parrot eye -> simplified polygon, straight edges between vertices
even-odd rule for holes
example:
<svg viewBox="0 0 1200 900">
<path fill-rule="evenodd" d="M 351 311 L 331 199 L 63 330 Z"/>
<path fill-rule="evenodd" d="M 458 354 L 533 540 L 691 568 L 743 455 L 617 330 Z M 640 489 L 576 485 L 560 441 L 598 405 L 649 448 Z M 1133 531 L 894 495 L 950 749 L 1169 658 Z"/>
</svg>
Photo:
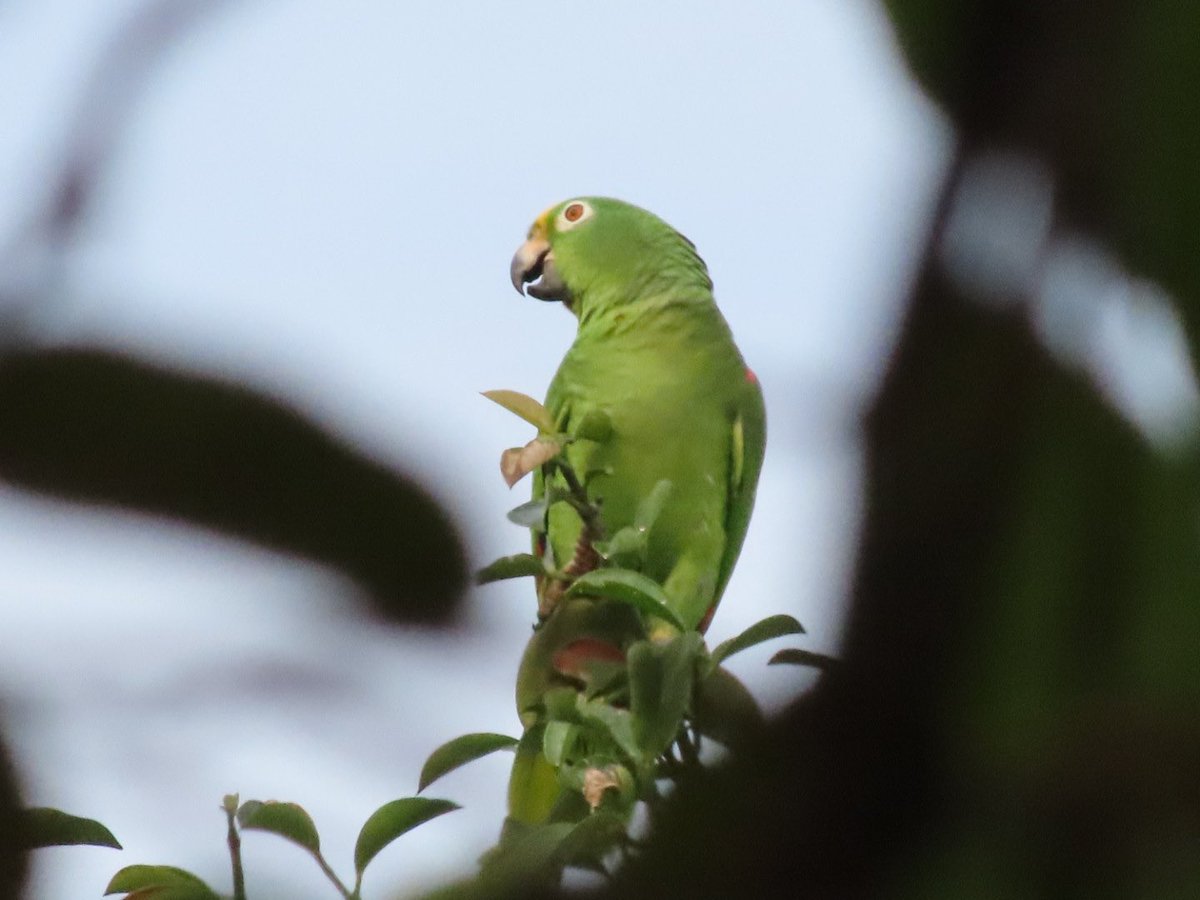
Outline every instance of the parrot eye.
<svg viewBox="0 0 1200 900">
<path fill-rule="evenodd" d="M 568 230 L 585 221 L 592 216 L 594 211 L 589 204 L 581 200 L 577 200 L 569 203 L 563 208 L 558 217 L 557 227 L 559 231 Z"/>
</svg>

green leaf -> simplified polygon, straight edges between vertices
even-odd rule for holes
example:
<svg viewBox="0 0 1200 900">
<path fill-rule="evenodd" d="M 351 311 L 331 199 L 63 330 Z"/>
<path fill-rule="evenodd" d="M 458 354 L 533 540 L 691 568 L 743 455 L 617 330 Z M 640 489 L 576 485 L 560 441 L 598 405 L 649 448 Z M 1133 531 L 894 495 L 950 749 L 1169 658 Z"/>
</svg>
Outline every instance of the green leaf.
<svg viewBox="0 0 1200 900">
<path fill-rule="evenodd" d="M 768 665 L 788 664 L 813 667 L 825 671 L 833 670 L 838 664 L 838 660 L 833 657 L 818 653 L 797 648 L 788 648 L 778 652 L 768 661 Z"/>
<path fill-rule="evenodd" d="M 632 526 L 626 526 L 615 533 L 610 540 L 594 542 L 594 548 L 600 556 L 613 566 L 623 568 L 641 567 L 644 560 L 649 534 L 643 529 Z"/>
<path fill-rule="evenodd" d="M 265 802 L 251 800 L 243 803 L 237 813 L 237 820 L 243 829 L 267 831 L 278 835 L 316 854 L 320 849 L 319 837 L 315 824 L 307 812 L 297 804 L 288 802 L 269 801 Z"/>
<path fill-rule="evenodd" d="M 499 844 L 481 859 L 480 882 L 482 889 L 475 897 L 515 897 L 533 893 L 534 886 L 548 888 L 557 881 L 557 872 L 561 865 L 558 860 L 558 851 L 563 841 L 576 825 L 571 822 L 556 822 L 548 824 L 509 829 L 508 824 Z M 452 896 L 462 896 L 456 892 Z"/>
<path fill-rule="evenodd" d="M 662 754 L 677 736 L 691 697 L 696 660 L 703 645 L 702 636 L 695 632 L 687 632 L 664 644 L 641 640 L 630 647 L 627 655 L 634 734 L 646 757 L 653 758 Z"/>
<path fill-rule="evenodd" d="M 104 825 L 92 819 L 78 817 L 53 808 L 38 807 L 22 810 L 22 832 L 26 847 L 31 849 L 50 846 L 83 845 L 102 846 L 122 850 L 121 845 Z"/>
<path fill-rule="evenodd" d="M 395 800 L 383 805 L 370 816 L 363 826 L 357 840 L 354 854 L 356 871 L 359 877 L 372 859 L 391 842 L 425 822 L 449 812 L 459 809 L 459 805 L 448 800 L 419 797 L 412 797 Z"/>
<path fill-rule="evenodd" d="M 711 657 L 714 664 L 719 664 L 729 657 L 750 647 L 775 638 L 792 634 L 802 634 L 806 631 L 797 619 L 785 613 L 767 617 L 754 624 L 735 637 L 721 643 L 712 652 Z"/>
<path fill-rule="evenodd" d="M 617 531 L 610 540 L 596 543 L 595 548 L 602 558 L 614 567 L 640 570 L 644 564 L 650 530 L 661 511 L 672 488 L 671 481 L 659 480 L 651 491 L 640 503 L 635 514 L 634 523 Z"/>
<path fill-rule="evenodd" d="M 556 721 L 579 722 L 580 718 L 578 707 L 578 693 L 574 688 L 566 687 L 558 687 L 547 691 L 544 695 L 543 702 L 548 720 Z"/>
<path fill-rule="evenodd" d="M 557 772 L 546 760 L 541 751 L 544 733 L 544 724 L 534 724 L 525 731 L 518 746 L 508 782 L 508 804 L 509 818 L 506 822 L 506 830 L 509 822 L 525 822 L 545 820 L 549 808 L 559 792 Z"/>
<path fill-rule="evenodd" d="M 601 659 L 590 662 L 582 677 L 585 683 L 585 697 L 589 700 L 605 697 L 611 702 L 615 699 L 627 694 L 628 680 L 626 662 L 606 662 Z"/>
<path fill-rule="evenodd" d="M 547 498 L 543 497 L 528 501 L 510 510 L 506 515 L 509 521 L 523 527 L 544 529 L 546 512 L 548 505 Z"/>
<path fill-rule="evenodd" d="M 496 733 L 471 733 L 452 739 L 434 750 L 426 760 L 419 777 L 418 793 L 446 774 L 465 764 L 500 750 L 514 750 L 519 739 Z"/>
<path fill-rule="evenodd" d="M 502 580 L 545 573 L 545 567 L 541 559 L 533 554 L 521 553 L 500 558 L 478 571 L 476 575 L 476 581 L 480 585 Z"/>
<path fill-rule="evenodd" d="M 598 596 L 629 604 L 645 614 L 665 620 L 681 631 L 686 629 L 678 617 L 668 606 L 668 599 L 659 584 L 646 576 L 626 569 L 602 568 L 585 573 L 576 579 L 564 596 Z"/>
<path fill-rule="evenodd" d="M 112 877 L 105 890 L 104 895 L 123 893 L 145 892 L 141 896 L 179 900 L 220 900 L 219 895 L 197 876 L 185 870 L 170 866 L 144 865 L 132 865 L 121 869 Z"/>
<path fill-rule="evenodd" d="M 560 721 L 551 721 L 546 725 L 543 737 L 543 752 L 550 764 L 556 767 L 561 765 L 572 746 L 579 731 L 579 726 L 568 722 Z"/>
<path fill-rule="evenodd" d="M 554 422 L 549 412 L 543 405 L 533 398 L 519 392 L 501 389 L 482 392 L 482 395 L 515 414 L 544 433 L 552 433 L 554 429 Z"/>
<path fill-rule="evenodd" d="M 701 733 L 727 746 L 735 746 L 762 727 L 763 717 L 758 704 L 743 683 L 725 668 L 717 666 L 697 685 L 693 715 L 694 724 Z"/>
<path fill-rule="evenodd" d="M 573 428 L 571 432 L 571 437 L 599 442 L 607 440 L 612 431 L 611 421 L 608 415 L 602 411 L 594 409 L 587 412 Z"/>
<path fill-rule="evenodd" d="M 649 494 L 639 503 L 635 515 L 634 526 L 643 531 L 649 531 L 655 523 L 672 491 L 673 486 L 671 480 L 663 479 L 657 482 Z"/>
<path fill-rule="evenodd" d="M 610 738 L 613 743 L 633 761 L 640 763 L 645 759 L 638 741 L 635 737 L 633 715 L 627 710 L 616 708 L 602 701 L 583 701 L 581 697 L 577 706 L 581 717 L 585 722 L 597 727 Z"/>
</svg>

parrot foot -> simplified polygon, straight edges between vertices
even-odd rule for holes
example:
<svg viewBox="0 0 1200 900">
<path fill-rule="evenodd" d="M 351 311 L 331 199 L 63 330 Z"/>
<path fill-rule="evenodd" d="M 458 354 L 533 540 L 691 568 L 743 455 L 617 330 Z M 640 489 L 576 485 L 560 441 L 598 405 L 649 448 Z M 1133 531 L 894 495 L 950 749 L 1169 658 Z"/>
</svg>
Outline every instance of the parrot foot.
<svg viewBox="0 0 1200 900">
<path fill-rule="evenodd" d="M 580 536 L 571 560 L 561 573 L 562 578 L 549 578 L 544 581 L 543 588 L 539 593 L 538 614 L 539 622 L 544 622 L 553 612 L 574 579 L 597 568 L 601 560 L 589 537 L 585 534 Z"/>
</svg>

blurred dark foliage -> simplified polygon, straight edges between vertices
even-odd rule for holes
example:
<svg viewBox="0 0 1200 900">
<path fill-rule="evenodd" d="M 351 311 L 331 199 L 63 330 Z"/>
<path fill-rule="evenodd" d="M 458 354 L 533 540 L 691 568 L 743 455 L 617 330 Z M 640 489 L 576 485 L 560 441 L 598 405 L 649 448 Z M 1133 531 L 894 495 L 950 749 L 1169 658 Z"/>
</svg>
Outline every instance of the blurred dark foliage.
<svg viewBox="0 0 1200 900">
<path fill-rule="evenodd" d="M 107 504 L 174 517 L 272 548 L 304 556 L 340 568 L 369 590 L 379 612 L 393 621 L 447 621 L 467 580 L 460 538 L 448 518 L 423 489 L 349 448 L 282 404 L 242 386 L 184 374 L 98 350 L 60 350 L 10 354 L 0 359 L 0 477 L 20 486 L 82 502 Z"/>
<path fill-rule="evenodd" d="M 966 160 L 998 148 L 1045 161 L 1055 177 L 1055 226 L 1101 238 L 1134 275 L 1156 279 L 1176 297 L 1195 360 L 1200 341 L 1200 5 L 1157 0 L 1135 3 L 1026 0 L 893 0 L 888 5 L 916 74 L 955 122 L 959 147 L 892 368 L 867 420 L 867 512 L 842 663 L 727 764 L 680 788 L 639 859 L 598 897 L 1200 898 L 1200 467 L 1195 446 L 1157 451 L 1112 411 L 1080 375 L 1065 370 L 1037 343 L 1020 305 L 986 308 L 942 274 L 934 250 Z"/>
<path fill-rule="evenodd" d="M 0 898 L 14 898 L 19 896 L 20 888 L 24 881 L 28 865 L 28 857 L 20 849 L 27 843 L 22 829 L 21 804 L 16 780 L 6 747 L 0 742 L 0 849 Z"/>
<path fill-rule="evenodd" d="M 923 87 L 947 110 L 959 131 L 963 155 L 993 146 L 1028 152 L 1048 163 L 1056 176 L 1057 214 L 1061 223 L 1080 228 L 1108 243 L 1133 274 L 1151 276 L 1178 299 L 1193 348 L 1200 344 L 1200 276 L 1196 237 L 1200 232 L 1200 101 L 1200 5 L 1178 0 L 1061 0 L 1039 3 L 1034 0 L 886 0 L 902 46 Z"/>
<path fill-rule="evenodd" d="M 24 324 L 54 293 L 56 275 L 88 219 L 92 201 L 144 88 L 152 82 L 157 64 L 206 17 L 227 5 L 209 0 L 155 0 L 135 10 L 100 55 L 75 114 L 66 120 L 61 169 L 11 244 L 0 252 L 0 404 L 0 478 L 14 485 L 82 503 L 106 505 L 170 517 L 329 565 L 365 587 L 377 615 L 394 622 L 448 623 L 457 610 L 468 580 L 461 536 L 448 516 L 422 487 L 334 437 L 281 402 L 243 386 L 170 369 L 104 350 L 41 348 L 26 340 Z M 19 794 L 6 758 L 0 761 L 0 893 L 0 898 L 17 896 L 26 861 L 11 813 Z"/>
<path fill-rule="evenodd" d="M 158 65 L 207 18 L 228 5 L 210 0 L 152 0 L 133 11 L 102 48 L 77 109 L 66 123 L 62 165 L 0 264 L 25 275 L 0 284 L 4 353 L 0 360 L 0 477 L 20 486 L 87 503 L 104 504 L 169 516 L 337 567 L 367 589 L 379 615 L 398 622 L 444 622 L 450 619 L 466 586 L 466 560 L 460 537 L 450 519 L 421 487 L 338 441 L 285 405 L 250 388 L 177 371 L 107 351 L 43 349 L 23 343 L 23 321 L 53 294 L 56 268 L 71 253 L 142 92 L 153 80 Z"/>
</svg>

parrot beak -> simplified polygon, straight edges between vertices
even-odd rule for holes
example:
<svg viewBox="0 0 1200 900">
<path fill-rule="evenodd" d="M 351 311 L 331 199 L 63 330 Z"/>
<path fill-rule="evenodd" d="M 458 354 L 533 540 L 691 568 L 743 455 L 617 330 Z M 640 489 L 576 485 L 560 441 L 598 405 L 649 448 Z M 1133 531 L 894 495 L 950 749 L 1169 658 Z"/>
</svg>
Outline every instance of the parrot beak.
<svg viewBox="0 0 1200 900">
<path fill-rule="evenodd" d="M 534 234 L 518 248 L 511 261 L 510 270 L 511 282 L 518 293 L 525 294 L 524 285 L 529 284 L 527 292 L 530 296 L 546 301 L 566 301 L 569 297 L 569 292 L 554 266 L 553 254 L 549 242 L 544 238 Z"/>
</svg>

